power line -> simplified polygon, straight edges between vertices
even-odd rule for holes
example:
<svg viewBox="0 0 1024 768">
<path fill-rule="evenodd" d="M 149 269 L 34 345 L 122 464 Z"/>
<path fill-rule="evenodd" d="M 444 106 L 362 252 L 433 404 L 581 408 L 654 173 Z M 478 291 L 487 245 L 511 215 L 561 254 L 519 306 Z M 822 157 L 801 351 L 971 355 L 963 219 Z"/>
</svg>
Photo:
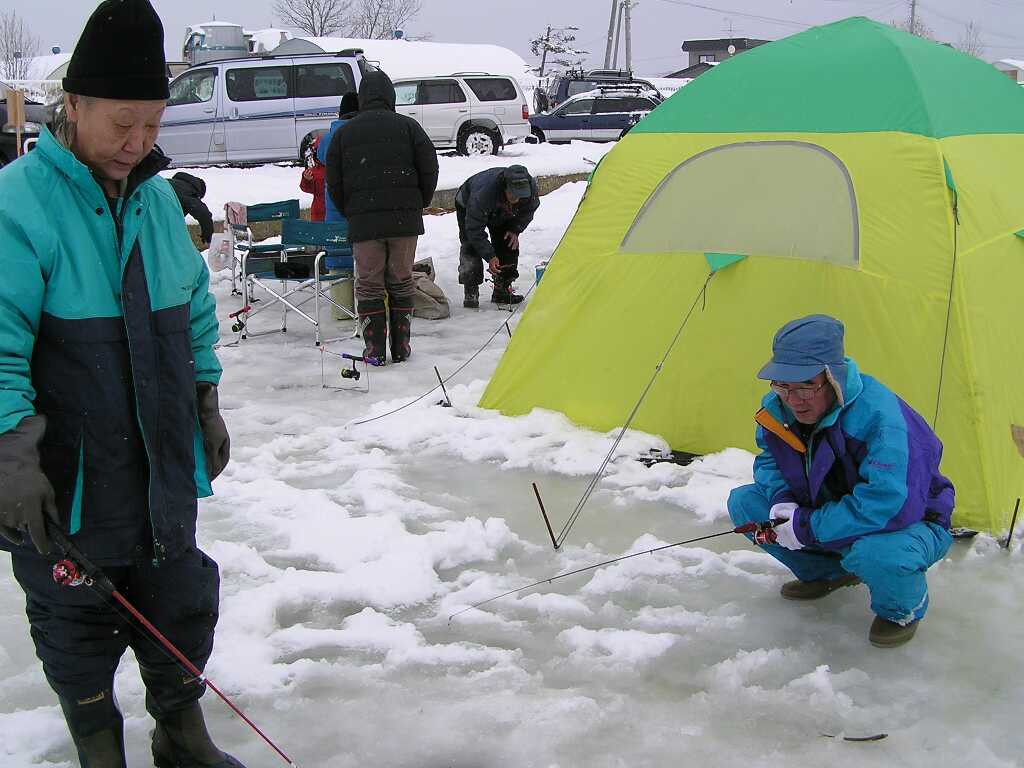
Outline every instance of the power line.
<svg viewBox="0 0 1024 768">
<path fill-rule="evenodd" d="M 791 20 L 754 14 L 728 9 L 715 7 L 685 0 L 657 0 L 660 2 L 678 6 L 688 7 L 745 18 L 752 20 L 804 29 L 809 28 L 816 25 Z"/>
</svg>

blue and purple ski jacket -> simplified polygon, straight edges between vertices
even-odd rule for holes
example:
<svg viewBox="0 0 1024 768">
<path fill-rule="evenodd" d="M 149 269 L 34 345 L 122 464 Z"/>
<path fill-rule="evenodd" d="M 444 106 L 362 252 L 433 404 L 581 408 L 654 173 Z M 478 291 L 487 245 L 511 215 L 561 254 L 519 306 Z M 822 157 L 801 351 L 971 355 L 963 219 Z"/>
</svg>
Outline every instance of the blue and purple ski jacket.
<svg viewBox="0 0 1024 768">
<path fill-rule="evenodd" d="M 757 417 L 756 441 L 762 451 L 754 463 L 754 482 L 772 505 L 787 502 L 799 505 L 793 516 L 793 528 L 801 544 L 837 551 L 866 535 L 903 529 L 924 519 L 949 529 L 954 502 L 954 485 L 938 471 L 944 446 L 921 416 L 882 383 L 860 372 L 852 359 L 846 358 L 846 373 L 836 405 L 816 424 L 806 447 L 798 434 L 788 428 L 795 417 L 775 393 L 766 394 Z"/>
</svg>

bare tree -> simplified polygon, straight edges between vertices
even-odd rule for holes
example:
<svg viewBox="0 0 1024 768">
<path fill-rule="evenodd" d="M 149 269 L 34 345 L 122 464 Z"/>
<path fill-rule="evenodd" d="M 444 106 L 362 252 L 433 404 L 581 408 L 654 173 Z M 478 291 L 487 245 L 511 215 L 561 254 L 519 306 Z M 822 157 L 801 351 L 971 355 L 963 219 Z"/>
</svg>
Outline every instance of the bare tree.
<svg viewBox="0 0 1024 768">
<path fill-rule="evenodd" d="M 353 0 L 275 0 L 273 9 L 277 19 L 285 25 L 294 28 L 314 37 L 327 37 L 336 32 L 346 29 L 349 23 L 350 7 Z"/>
<path fill-rule="evenodd" d="M 575 33 L 579 28 L 574 26 L 560 27 L 554 27 L 548 26 L 544 35 L 532 39 L 529 44 L 532 54 L 541 57 L 540 65 L 535 69 L 539 77 L 544 77 L 546 67 L 549 63 L 566 69 L 581 65 L 584 57 L 589 51 L 576 49 L 573 44 L 576 39 Z"/>
<path fill-rule="evenodd" d="M 353 6 L 348 15 L 348 33 L 351 37 L 365 39 L 391 39 L 395 31 L 401 29 L 419 13 L 422 7 L 421 0 L 354 0 Z"/>
<path fill-rule="evenodd" d="M 917 15 L 912 22 L 909 18 L 901 20 L 894 20 L 890 22 L 890 26 L 908 32 L 916 36 L 931 40 L 935 40 L 935 35 L 934 30 Z"/>
<path fill-rule="evenodd" d="M 973 20 L 965 25 L 957 42 L 954 47 L 967 54 L 980 58 L 985 54 L 986 47 L 981 36 L 981 30 Z"/>
<path fill-rule="evenodd" d="M 0 12 L 0 75 L 9 80 L 24 80 L 28 78 L 31 59 L 38 55 L 39 39 L 33 35 L 24 22 L 14 11 L 9 12 Z"/>
</svg>

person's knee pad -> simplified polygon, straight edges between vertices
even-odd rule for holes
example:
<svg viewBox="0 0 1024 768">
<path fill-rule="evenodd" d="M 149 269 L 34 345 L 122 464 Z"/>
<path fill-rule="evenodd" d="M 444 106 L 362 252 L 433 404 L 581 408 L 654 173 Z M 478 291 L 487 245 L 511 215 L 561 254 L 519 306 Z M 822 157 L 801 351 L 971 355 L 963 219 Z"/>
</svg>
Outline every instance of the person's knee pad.
<svg viewBox="0 0 1024 768">
<path fill-rule="evenodd" d="M 73 694 L 59 694 L 58 699 L 73 739 L 78 740 L 112 728 L 120 728 L 123 722 L 123 718 L 111 688 L 97 691 L 83 696 L 80 691 Z"/>
</svg>

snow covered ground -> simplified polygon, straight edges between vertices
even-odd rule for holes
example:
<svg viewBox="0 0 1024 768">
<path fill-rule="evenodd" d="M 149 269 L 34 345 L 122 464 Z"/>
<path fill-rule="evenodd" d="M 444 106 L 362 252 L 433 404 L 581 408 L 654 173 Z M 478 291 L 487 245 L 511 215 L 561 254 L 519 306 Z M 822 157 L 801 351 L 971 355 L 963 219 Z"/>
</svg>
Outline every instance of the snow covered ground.
<svg viewBox="0 0 1024 768">
<path fill-rule="evenodd" d="M 454 216 L 428 217 L 419 255 L 432 256 L 454 310 L 447 321 L 414 321 L 412 361 L 370 373 L 370 394 L 320 389 L 320 356 L 303 327 L 225 347 L 222 404 L 233 442 L 233 461 L 200 511 L 200 542 L 222 565 L 222 611 L 209 675 L 303 768 L 533 766 L 540 768 L 667 766 L 774 768 L 781 766 L 962 766 L 1004 768 L 1021 765 L 1024 740 L 1017 722 L 1023 709 L 1020 543 L 1006 553 L 989 537 L 958 545 L 930 574 L 932 609 L 911 645 L 887 652 L 871 648 L 866 637 L 871 618 L 865 587 L 849 588 L 808 606 L 783 602 L 777 592 L 787 572 L 737 535 L 639 557 L 463 613 L 449 624 L 448 615 L 476 601 L 565 570 L 730 527 L 723 507 L 730 487 L 750 480 L 750 455 L 734 448 L 684 468 L 666 464 L 646 468 L 630 457 L 661 444 L 657 437 L 630 434 L 561 553 L 552 553 L 529 484 L 537 481 L 556 524 L 566 518 L 615 436 L 578 429 L 557 414 L 538 412 L 514 420 L 474 407 L 508 339 L 499 309 L 463 310 L 456 281 L 457 231 Z M 73 749 L 31 647 L 20 594 L 5 558 L 0 562 L 0 764 L 7 768 L 73 766 Z M 580 182 L 547 195 L 523 242 L 523 275 L 552 253 L 585 188 Z M 285 765 L 211 694 L 204 704 L 216 739 L 251 768 Z M 116 681 L 126 718 L 130 766 L 148 766 L 148 721 L 136 666 L 129 653 Z M 436 385 L 433 365 L 448 376 L 499 328 L 501 332 L 448 387 L 454 408 L 438 408 L 439 391 L 395 415 L 356 427 L 353 422 L 406 403 Z M 220 272 L 214 282 L 221 317 L 239 305 Z M 888 733 L 879 743 L 849 743 L 823 734 L 858 736 Z M 327 359 L 331 385 L 341 385 L 338 361 Z M 273 317 L 253 320 L 254 330 L 274 328 Z M 334 352 L 360 348 L 352 341 L 331 343 Z"/>
<path fill-rule="evenodd" d="M 511 144 L 495 156 L 469 157 L 446 153 L 439 156 L 439 190 L 457 189 L 468 177 L 486 168 L 516 164 L 525 165 L 534 176 L 589 173 L 600 159 L 615 146 L 615 142 L 603 143 L 574 141 L 567 145 L 537 144 Z M 180 168 L 166 171 L 161 174 L 168 177 L 179 171 L 185 171 L 206 181 L 207 190 L 204 200 L 216 220 L 223 220 L 224 203 L 234 200 L 247 204 L 294 198 L 299 199 L 301 207 L 309 208 L 313 197 L 299 189 L 302 168 L 297 165 L 279 164 L 248 168 L 228 167 Z"/>
</svg>

